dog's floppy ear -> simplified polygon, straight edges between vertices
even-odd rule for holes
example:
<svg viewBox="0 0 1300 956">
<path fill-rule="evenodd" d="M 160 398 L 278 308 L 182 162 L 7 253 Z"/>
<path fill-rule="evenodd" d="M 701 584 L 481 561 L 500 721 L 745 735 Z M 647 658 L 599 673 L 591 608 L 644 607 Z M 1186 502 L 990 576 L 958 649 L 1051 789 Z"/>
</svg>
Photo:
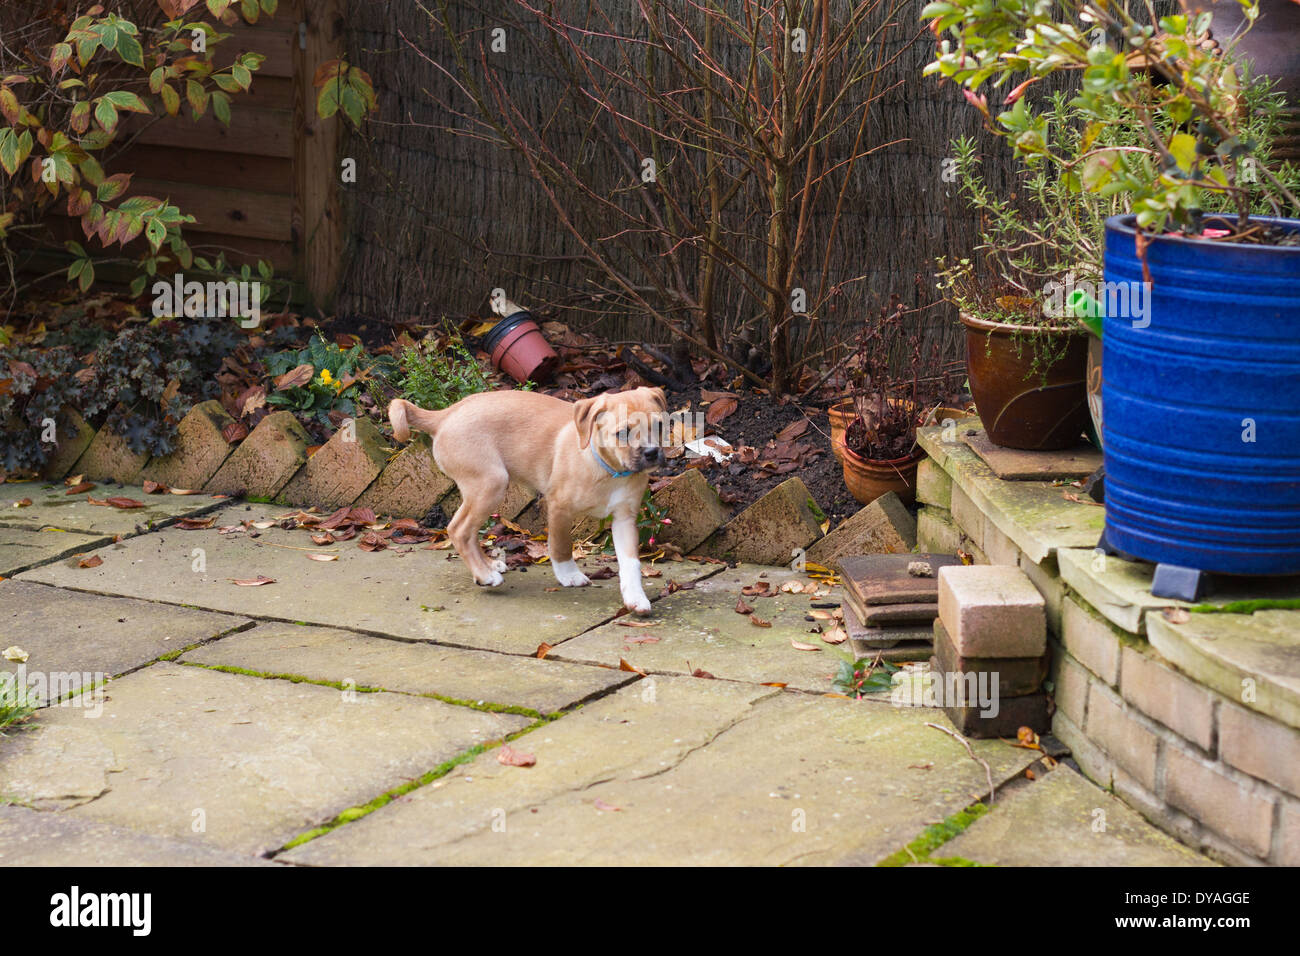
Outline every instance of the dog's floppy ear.
<svg viewBox="0 0 1300 956">
<path fill-rule="evenodd" d="M 651 397 L 661 412 L 667 411 L 668 405 L 665 392 L 661 387 L 650 388 Z"/>
<path fill-rule="evenodd" d="M 591 441 L 592 432 L 601 408 L 601 395 L 594 398 L 584 399 L 575 403 L 574 420 L 578 435 L 580 448 L 587 448 Z"/>
</svg>

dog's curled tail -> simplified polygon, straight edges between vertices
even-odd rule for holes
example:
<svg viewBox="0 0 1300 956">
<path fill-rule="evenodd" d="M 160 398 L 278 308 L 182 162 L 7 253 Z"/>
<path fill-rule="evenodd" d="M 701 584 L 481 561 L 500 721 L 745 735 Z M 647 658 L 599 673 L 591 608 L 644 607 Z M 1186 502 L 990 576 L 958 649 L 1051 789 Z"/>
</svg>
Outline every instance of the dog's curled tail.
<svg viewBox="0 0 1300 956">
<path fill-rule="evenodd" d="M 401 442 L 409 441 L 412 429 L 424 432 L 432 436 L 436 429 L 438 412 L 423 409 L 404 399 L 396 398 L 390 402 L 387 412 L 396 439 Z"/>
</svg>

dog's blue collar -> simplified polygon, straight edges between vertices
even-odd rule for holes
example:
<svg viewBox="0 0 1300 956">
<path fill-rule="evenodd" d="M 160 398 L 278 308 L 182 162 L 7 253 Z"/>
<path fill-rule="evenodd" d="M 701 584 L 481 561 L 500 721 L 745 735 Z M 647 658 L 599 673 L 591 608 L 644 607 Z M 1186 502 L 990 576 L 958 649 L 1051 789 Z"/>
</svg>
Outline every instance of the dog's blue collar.
<svg viewBox="0 0 1300 956">
<path fill-rule="evenodd" d="M 633 476 L 637 473 L 635 470 L 629 471 L 616 471 L 613 467 L 608 464 L 598 452 L 594 443 L 589 445 L 592 455 L 608 475 L 615 478 L 624 478 Z"/>
</svg>

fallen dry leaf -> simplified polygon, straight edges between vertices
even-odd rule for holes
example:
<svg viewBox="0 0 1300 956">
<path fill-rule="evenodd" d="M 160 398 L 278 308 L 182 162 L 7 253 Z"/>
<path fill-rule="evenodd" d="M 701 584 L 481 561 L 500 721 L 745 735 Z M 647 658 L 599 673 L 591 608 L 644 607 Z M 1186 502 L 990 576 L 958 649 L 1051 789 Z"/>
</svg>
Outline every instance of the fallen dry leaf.
<svg viewBox="0 0 1300 956">
<path fill-rule="evenodd" d="M 14 506 L 19 508 L 31 506 L 33 502 L 31 498 L 24 498 L 14 503 Z"/>
<path fill-rule="evenodd" d="M 103 560 L 101 556 L 97 555 L 93 555 L 82 559 L 77 563 L 79 568 L 87 569 L 97 567 L 103 565 Z"/>
<path fill-rule="evenodd" d="M 648 676 L 645 671 L 631 664 L 624 659 L 620 657 L 619 670 L 636 673 L 642 676 Z"/>
<path fill-rule="evenodd" d="M 1171 607 L 1164 607 L 1161 612 L 1163 618 L 1171 624 L 1182 624 L 1187 623 L 1190 619 L 1190 614 L 1185 608 Z"/>
<path fill-rule="evenodd" d="M 841 628 L 837 626 L 827 633 L 821 636 L 821 640 L 826 644 L 837 645 L 843 643 L 848 637 L 847 633 Z"/>
<path fill-rule="evenodd" d="M 302 386 L 311 381 L 315 374 L 315 369 L 310 363 L 304 363 L 286 372 L 275 379 L 274 384 L 276 391 Z"/>
<path fill-rule="evenodd" d="M 264 576 L 260 576 L 254 579 L 229 579 L 238 586 L 251 587 L 261 586 L 275 582 L 275 580 Z"/>
<path fill-rule="evenodd" d="M 134 499 L 118 496 L 106 498 L 104 503 L 115 508 L 126 510 L 145 507 L 144 503 Z"/>
<path fill-rule="evenodd" d="M 179 519 L 176 526 L 180 529 L 185 530 L 201 530 L 211 528 L 215 520 L 215 516 L 203 518 L 186 517 Z"/>
<path fill-rule="evenodd" d="M 339 560 L 337 554 L 311 553 L 307 554 L 307 556 L 310 560 L 321 562 L 330 562 Z"/>
<path fill-rule="evenodd" d="M 625 638 L 624 641 L 627 644 L 647 644 L 658 643 L 660 642 L 660 638 L 652 636 L 646 636 L 642 637 L 633 637 Z"/>
<path fill-rule="evenodd" d="M 618 625 L 626 627 L 637 628 L 647 628 L 655 626 L 654 622 L 634 620 L 629 620 L 625 621 L 622 620 L 614 622 Z"/>
<path fill-rule="evenodd" d="M 770 621 L 762 619 L 755 614 L 751 614 L 748 619 L 752 625 L 760 627 L 767 628 L 772 626 Z"/>
<path fill-rule="evenodd" d="M 538 647 L 534 655 L 539 659 L 545 659 L 545 658 L 553 648 L 553 645 L 543 642 Z"/>
<path fill-rule="evenodd" d="M 68 488 L 64 495 L 71 495 L 80 494 L 94 489 L 96 485 L 90 482 L 81 482 Z"/>
<path fill-rule="evenodd" d="M 72 486 L 80 484 L 84 481 L 84 473 L 70 476 L 64 479 L 65 486 Z"/>
<path fill-rule="evenodd" d="M 170 489 L 164 484 L 146 479 L 143 483 L 143 491 L 147 494 L 162 494 L 167 493 Z"/>
<path fill-rule="evenodd" d="M 762 682 L 761 686 L 766 686 L 778 688 L 783 688 L 789 685 L 785 682 Z"/>
<path fill-rule="evenodd" d="M 23 663 L 27 661 L 29 657 L 29 653 L 18 646 L 14 645 L 5 649 L 2 656 L 9 661 L 19 663 Z"/>
<path fill-rule="evenodd" d="M 318 545 L 329 545 L 335 543 L 333 536 L 327 533 L 315 533 L 311 535 L 311 540 Z"/>
<path fill-rule="evenodd" d="M 621 810 L 621 808 L 610 804 L 600 799 L 596 799 L 593 804 L 597 810 L 606 811 L 617 812 Z"/>
<path fill-rule="evenodd" d="M 191 489 L 186 489 L 170 488 L 168 490 L 170 494 L 180 496 L 187 496 L 201 494 L 201 490 Z"/>
<path fill-rule="evenodd" d="M 797 650 L 806 651 L 817 651 L 821 649 L 818 646 L 802 642 L 795 640 L 791 640 L 791 646 Z"/>
<path fill-rule="evenodd" d="M 727 394 L 711 403 L 706 413 L 705 417 L 708 424 L 716 425 L 735 412 L 738 407 L 738 400 Z"/>
<path fill-rule="evenodd" d="M 809 612 L 809 616 L 816 620 L 829 620 L 833 618 L 831 612 L 823 609 L 814 609 Z"/>
<path fill-rule="evenodd" d="M 805 417 L 788 425 L 776 434 L 775 440 L 778 444 L 788 442 L 803 435 L 807 430 L 810 424 L 809 419 Z"/>
<path fill-rule="evenodd" d="M 748 615 L 753 613 L 754 609 L 743 601 L 743 597 L 738 597 L 735 609 L 736 613 L 744 615 Z"/>
<path fill-rule="evenodd" d="M 520 767 L 528 767 L 536 765 L 536 755 L 516 750 L 507 744 L 502 746 L 498 752 L 497 759 L 502 765 Z"/>
</svg>

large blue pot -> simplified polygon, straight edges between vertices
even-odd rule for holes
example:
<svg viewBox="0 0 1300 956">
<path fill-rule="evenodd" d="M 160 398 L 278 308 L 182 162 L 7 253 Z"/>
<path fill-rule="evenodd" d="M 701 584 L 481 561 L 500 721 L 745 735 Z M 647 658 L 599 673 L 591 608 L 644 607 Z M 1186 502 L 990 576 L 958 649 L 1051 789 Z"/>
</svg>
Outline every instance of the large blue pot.
<svg viewBox="0 0 1300 956">
<path fill-rule="evenodd" d="M 1162 236 L 1152 239 L 1145 252 L 1151 281 L 1145 316 L 1131 307 L 1127 316 L 1108 307 L 1104 327 L 1103 383 L 1106 537 L 1109 546 L 1145 560 L 1228 574 L 1300 573 L 1300 246 L 1242 245 Z M 1143 269 L 1135 248 L 1134 216 L 1119 216 L 1106 222 L 1105 275 L 1109 292 L 1118 283 L 1143 283 Z M 1300 233 L 1300 220 L 1254 219 Z"/>
</svg>

